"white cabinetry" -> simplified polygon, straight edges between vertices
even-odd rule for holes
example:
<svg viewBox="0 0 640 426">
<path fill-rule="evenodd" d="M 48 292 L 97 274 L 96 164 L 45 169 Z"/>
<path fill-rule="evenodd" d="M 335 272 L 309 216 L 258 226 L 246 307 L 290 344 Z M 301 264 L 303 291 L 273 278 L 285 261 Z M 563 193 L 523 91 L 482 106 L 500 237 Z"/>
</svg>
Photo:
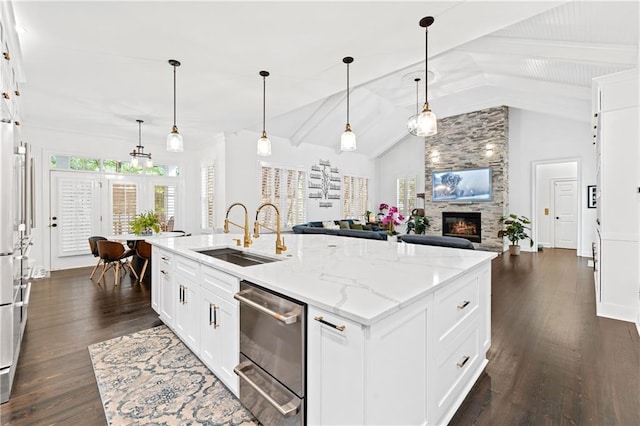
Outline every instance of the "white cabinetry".
<svg viewBox="0 0 640 426">
<path fill-rule="evenodd" d="M 638 166 L 640 158 L 640 134 L 639 71 L 636 69 L 593 79 L 594 124 L 597 161 L 597 183 L 598 233 L 596 265 L 596 305 L 597 315 L 627 321 L 638 321 L 640 290 L 640 278 L 638 266 L 640 256 L 640 170 Z"/>
<path fill-rule="evenodd" d="M 175 317 L 175 331 L 196 355 L 200 352 L 200 318 L 199 314 L 200 296 L 200 263 L 181 256 L 174 256 L 175 267 L 174 284 L 174 290 L 177 294 Z"/>
<path fill-rule="evenodd" d="M 154 246 L 152 250 L 152 307 L 159 315 L 162 321 L 169 326 L 173 328 L 176 302 L 173 289 L 174 285 L 173 281 L 174 267 L 172 260 L 173 254 L 170 252 Z"/>
<path fill-rule="evenodd" d="M 232 297 L 239 289 L 239 280 L 235 277 L 205 266 L 202 269 L 201 305 L 199 311 L 199 322 L 201 326 L 201 339 L 200 358 L 233 393 L 238 395 L 238 376 L 233 372 L 233 368 L 239 364 L 239 341 L 238 302 Z"/>
<path fill-rule="evenodd" d="M 332 313 L 309 306 L 308 329 L 308 396 L 307 403 L 309 424 L 447 424 L 487 364 L 486 351 L 490 344 L 490 265 L 485 265 L 461 276 L 453 282 L 370 326 L 364 326 Z"/>
</svg>

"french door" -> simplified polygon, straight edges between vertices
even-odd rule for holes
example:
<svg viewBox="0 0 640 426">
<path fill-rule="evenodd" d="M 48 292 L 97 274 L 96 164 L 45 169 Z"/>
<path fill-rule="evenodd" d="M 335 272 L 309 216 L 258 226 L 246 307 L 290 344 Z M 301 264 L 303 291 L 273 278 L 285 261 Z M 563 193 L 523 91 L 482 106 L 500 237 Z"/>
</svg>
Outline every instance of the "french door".
<svg viewBox="0 0 640 426">
<path fill-rule="evenodd" d="M 63 171 L 50 171 L 50 213 L 49 217 L 51 270 L 57 270 L 85 266 L 90 263 L 89 257 L 93 257 L 90 252 L 88 241 L 89 236 L 102 235 L 101 214 L 102 185 L 99 176 L 86 173 Z"/>
</svg>

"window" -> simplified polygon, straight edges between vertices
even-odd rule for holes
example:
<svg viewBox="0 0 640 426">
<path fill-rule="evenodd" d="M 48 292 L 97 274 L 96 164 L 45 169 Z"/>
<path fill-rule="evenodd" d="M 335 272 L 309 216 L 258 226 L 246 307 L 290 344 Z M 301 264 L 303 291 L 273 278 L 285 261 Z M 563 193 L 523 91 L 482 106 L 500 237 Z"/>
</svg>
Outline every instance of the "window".
<svg viewBox="0 0 640 426">
<path fill-rule="evenodd" d="M 201 229 L 214 229 L 215 225 L 214 218 L 214 172 L 214 165 L 201 168 Z"/>
<path fill-rule="evenodd" d="M 154 185 L 154 212 L 157 216 L 160 223 L 168 223 L 169 219 L 173 217 L 175 220 L 176 193 L 176 189 L 175 185 Z"/>
<path fill-rule="evenodd" d="M 364 218 L 365 213 L 368 209 L 368 178 L 343 175 L 343 218 Z"/>
<path fill-rule="evenodd" d="M 121 234 L 130 232 L 130 227 L 129 222 L 135 219 L 137 212 L 137 187 L 135 184 L 127 183 L 113 183 L 112 188 L 112 228 L 113 234 Z"/>
<path fill-rule="evenodd" d="M 305 222 L 306 218 L 305 205 L 305 190 L 306 172 L 301 169 L 292 169 L 272 166 L 263 164 L 261 168 L 261 203 L 270 202 L 277 206 L 281 214 L 281 226 L 291 227 L 291 226 Z M 260 221 L 270 227 L 275 228 L 276 224 L 275 217 L 275 213 L 273 209 L 266 208 L 261 211 L 261 217 Z"/>
<path fill-rule="evenodd" d="M 96 200 L 95 183 L 93 179 L 83 179 L 76 178 L 72 179 L 61 179 L 58 186 L 59 196 L 57 201 L 61 219 L 58 233 L 59 239 L 58 256 L 66 256 L 82 254 L 86 253 L 87 240 L 93 233 L 93 227 L 94 207 Z"/>
<path fill-rule="evenodd" d="M 397 205 L 400 213 L 404 216 L 410 216 L 411 212 L 416 206 L 416 177 L 409 178 L 397 178 Z"/>
</svg>

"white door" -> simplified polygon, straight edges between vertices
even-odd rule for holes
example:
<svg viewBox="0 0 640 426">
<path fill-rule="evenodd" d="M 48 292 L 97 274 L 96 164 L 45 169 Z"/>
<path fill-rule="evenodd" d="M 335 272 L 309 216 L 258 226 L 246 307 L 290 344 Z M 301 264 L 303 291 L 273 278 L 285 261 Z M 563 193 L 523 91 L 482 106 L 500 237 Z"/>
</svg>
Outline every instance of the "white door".
<svg viewBox="0 0 640 426">
<path fill-rule="evenodd" d="M 555 215 L 554 228 L 554 247 L 558 248 L 577 249 L 577 184 L 576 180 L 554 181 L 554 211 Z"/>
<path fill-rule="evenodd" d="M 90 173 L 51 171 L 50 188 L 50 212 L 49 217 L 51 266 L 51 270 L 57 270 L 90 265 L 94 263 L 94 258 L 90 251 L 88 237 L 101 234 L 101 183 L 99 177 Z"/>
</svg>

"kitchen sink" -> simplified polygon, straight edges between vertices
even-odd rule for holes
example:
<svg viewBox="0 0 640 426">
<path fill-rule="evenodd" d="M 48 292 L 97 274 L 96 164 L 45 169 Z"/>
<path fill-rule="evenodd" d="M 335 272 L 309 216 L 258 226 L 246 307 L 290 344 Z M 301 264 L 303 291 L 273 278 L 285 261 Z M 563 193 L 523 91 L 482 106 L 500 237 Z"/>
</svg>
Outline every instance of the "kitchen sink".
<svg viewBox="0 0 640 426">
<path fill-rule="evenodd" d="M 281 259 L 272 258 L 251 253 L 231 248 L 221 248 L 217 249 L 193 250 L 202 254 L 243 267 L 269 263 L 281 260 Z"/>
</svg>

